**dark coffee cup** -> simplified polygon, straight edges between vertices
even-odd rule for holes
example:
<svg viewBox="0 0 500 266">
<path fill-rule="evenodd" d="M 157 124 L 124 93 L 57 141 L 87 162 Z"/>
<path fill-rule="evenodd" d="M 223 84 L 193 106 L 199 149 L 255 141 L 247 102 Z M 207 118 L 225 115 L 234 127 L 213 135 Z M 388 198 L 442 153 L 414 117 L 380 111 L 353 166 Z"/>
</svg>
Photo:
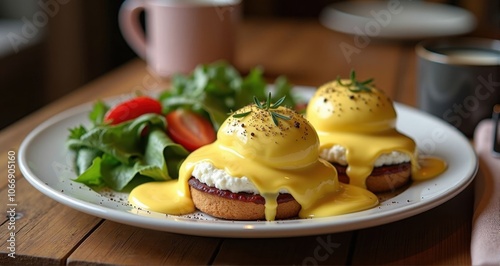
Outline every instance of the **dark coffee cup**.
<svg viewBox="0 0 500 266">
<path fill-rule="evenodd" d="M 432 40 L 421 42 L 415 47 L 418 59 L 417 92 L 419 108 L 444 120 L 456 127 L 468 137 L 472 137 L 476 125 L 485 118 L 491 117 L 493 106 L 500 102 L 500 40 L 495 40 L 476 38 L 451 38 L 453 39 Z"/>
</svg>

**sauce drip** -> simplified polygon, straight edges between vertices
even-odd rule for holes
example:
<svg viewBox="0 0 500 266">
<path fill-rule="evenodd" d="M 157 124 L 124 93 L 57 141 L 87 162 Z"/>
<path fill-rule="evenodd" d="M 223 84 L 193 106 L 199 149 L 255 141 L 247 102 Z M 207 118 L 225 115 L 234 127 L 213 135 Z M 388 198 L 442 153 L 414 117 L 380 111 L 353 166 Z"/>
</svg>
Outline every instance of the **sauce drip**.
<svg viewBox="0 0 500 266">
<path fill-rule="evenodd" d="M 412 174 L 412 179 L 416 181 L 420 181 L 430 179 L 437 176 L 446 170 L 448 164 L 439 157 L 421 155 L 418 159 L 418 167 Z"/>
</svg>

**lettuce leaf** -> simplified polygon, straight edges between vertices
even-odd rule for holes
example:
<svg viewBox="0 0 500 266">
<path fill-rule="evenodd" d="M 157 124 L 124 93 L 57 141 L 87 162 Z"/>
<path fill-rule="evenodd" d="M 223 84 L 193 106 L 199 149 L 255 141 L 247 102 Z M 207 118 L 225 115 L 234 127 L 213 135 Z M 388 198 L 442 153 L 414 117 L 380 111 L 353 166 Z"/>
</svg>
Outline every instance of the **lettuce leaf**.
<svg viewBox="0 0 500 266">
<path fill-rule="evenodd" d="M 101 177 L 100 171 L 101 163 L 101 157 L 97 157 L 92 160 L 92 162 L 87 169 L 82 172 L 74 181 L 85 184 L 92 188 L 97 189 L 101 188 L 105 185 L 104 181 Z"/>
<path fill-rule="evenodd" d="M 105 115 L 108 110 L 109 110 L 109 106 L 108 106 L 103 102 L 99 100 L 100 101 L 98 101 L 94 103 L 92 111 L 89 114 L 89 118 L 93 125 L 98 125 L 103 124 Z"/>
<path fill-rule="evenodd" d="M 102 153 L 102 152 L 96 149 L 84 147 L 81 148 L 76 151 L 75 165 L 76 171 L 78 175 L 80 175 L 84 172 L 89 168 L 90 168 L 93 163 L 95 158 L 101 157 Z"/>
<path fill-rule="evenodd" d="M 77 151 L 76 165 L 79 176 L 75 181 L 80 182 L 95 188 L 104 185 L 121 192 L 134 179 L 138 178 L 145 181 L 177 179 L 180 165 L 189 153 L 180 145 L 172 141 L 165 132 L 166 122 L 162 115 L 146 114 L 128 122 L 116 125 L 102 125 L 94 127 L 78 139 L 68 139 L 67 144 L 69 148 Z"/>
<path fill-rule="evenodd" d="M 66 142 L 70 149 L 77 149 L 83 147 L 93 148 L 107 154 L 111 155 L 119 161 L 125 164 L 130 164 L 137 158 L 141 157 L 144 153 L 143 142 L 141 135 L 147 126 L 149 131 L 155 128 L 166 129 L 166 122 L 163 116 L 155 114 L 145 114 L 133 120 L 115 125 L 99 125 L 89 130 L 78 139 L 70 139 Z"/>
</svg>

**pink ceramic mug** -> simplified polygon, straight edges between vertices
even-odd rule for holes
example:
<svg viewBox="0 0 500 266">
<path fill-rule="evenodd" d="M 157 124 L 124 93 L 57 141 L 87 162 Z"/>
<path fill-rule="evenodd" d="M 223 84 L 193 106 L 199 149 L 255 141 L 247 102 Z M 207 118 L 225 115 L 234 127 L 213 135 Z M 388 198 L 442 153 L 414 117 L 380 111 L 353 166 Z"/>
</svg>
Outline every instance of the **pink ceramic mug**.
<svg viewBox="0 0 500 266">
<path fill-rule="evenodd" d="M 221 59 L 232 64 L 234 52 L 234 36 L 240 13 L 239 7 L 241 0 L 126 0 L 121 7 L 119 17 L 119 24 L 124 38 L 135 52 L 146 61 L 153 73 L 165 78 L 177 73 L 187 73 L 193 70 L 196 65 L 210 63 Z M 143 31 L 138 16 L 144 11 L 145 13 L 146 35 Z"/>
</svg>

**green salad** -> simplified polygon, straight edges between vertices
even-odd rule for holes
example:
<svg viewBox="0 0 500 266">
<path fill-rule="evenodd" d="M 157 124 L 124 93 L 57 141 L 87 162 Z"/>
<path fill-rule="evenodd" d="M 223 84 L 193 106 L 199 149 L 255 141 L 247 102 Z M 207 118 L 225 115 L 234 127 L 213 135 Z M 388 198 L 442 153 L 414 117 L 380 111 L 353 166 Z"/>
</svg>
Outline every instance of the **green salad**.
<svg viewBox="0 0 500 266">
<path fill-rule="evenodd" d="M 177 179 L 180 166 L 190 152 L 215 140 L 217 130 L 231 113 L 252 102 L 255 97 L 262 99 L 267 98 L 268 86 L 261 68 L 254 68 L 246 75 L 242 75 L 232 66 L 222 61 L 207 65 L 200 65 L 188 75 L 177 75 L 172 78 L 170 87 L 156 97 L 140 95 L 111 107 L 102 101 L 95 102 L 89 114 L 90 126 L 81 125 L 71 129 L 66 144 L 75 154 L 75 170 L 77 174 L 75 181 L 89 186 L 97 190 L 106 187 L 119 191 L 128 191 L 136 186 L 145 182 Z M 281 75 L 274 82 L 273 102 L 285 96 L 285 100 L 282 105 L 293 107 L 298 106 L 291 92 L 292 85 Z"/>
</svg>

